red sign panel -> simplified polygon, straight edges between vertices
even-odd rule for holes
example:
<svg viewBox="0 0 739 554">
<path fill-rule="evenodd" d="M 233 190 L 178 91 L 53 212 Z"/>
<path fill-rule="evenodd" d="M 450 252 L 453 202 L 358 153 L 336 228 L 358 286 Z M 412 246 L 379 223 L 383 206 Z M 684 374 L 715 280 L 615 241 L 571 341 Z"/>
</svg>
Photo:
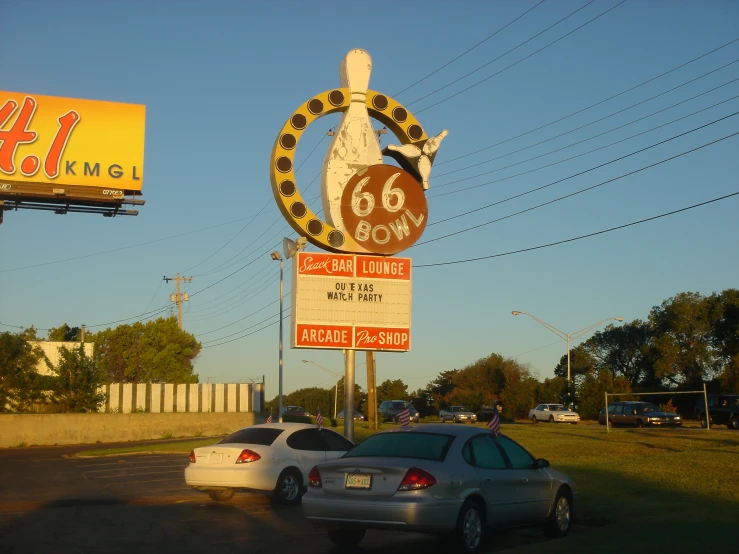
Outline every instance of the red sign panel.
<svg viewBox="0 0 739 554">
<path fill-rule="evenodd" d="M 298 260 L 298 274 L 303 275 L 313 275 L 341 277 L 350 277 L 354 276 L 354 255 L 347 255 L 309 252 L 311 253 L 300 253 Z"/>
<path fill-rule="evenodd" d="M 360 350 L 375 350 L 408 351 L 410 348 L 410 328 L 361 327 L 357 326 L 354 333 L 355 337 L 355 344 L 354 348 Z"/>
<path fill-rule="evenodd" d="M 330 325 L 308 324 L 298 324 L 296 331 L 296 347 L 342 348 L 352 348 L 353 338 L 351 325 Z"/>
<path fill-rule="evenodd" d="M 373 256 L 366 256 L 362 255 L 356 257 L 357 261 L 356 277 L 369 278 L 411 280 L 411 262 L 410 258 L 388 258 Z"/>
</svg>

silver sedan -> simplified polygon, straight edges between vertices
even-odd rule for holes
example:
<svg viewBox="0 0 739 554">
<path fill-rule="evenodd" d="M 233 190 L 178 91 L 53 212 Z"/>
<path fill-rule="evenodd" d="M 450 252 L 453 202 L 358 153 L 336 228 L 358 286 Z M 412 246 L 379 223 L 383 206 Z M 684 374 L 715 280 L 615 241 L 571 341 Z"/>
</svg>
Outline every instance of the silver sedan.
<svg viewBox="0 0 739 554">
<path fill-rule="evenodd" d="M 574 483 L 569 477 L 549 467 L 549 461 L 535 458 L 516 442 L 504 435 L 495 437 L 489 430 L 476 427 L 449 427 L 438 423 L 407 429 L 400 429 L 374 434 L 335 461 L 319 464 L 310 471 L 308 479 L 309 489 L 303 500 L 303 511 L 308 519 L 327 528 L 330 539 L 339 547 L 346 548 L 358 545 L 368 528 L 401 530 L 453 536 L 461 552 L 476 553 L 490 525 L 510 526 L 543 525 L 554 536 L 565 536 L 570 531 L 577 495 Z"/>
</svg>

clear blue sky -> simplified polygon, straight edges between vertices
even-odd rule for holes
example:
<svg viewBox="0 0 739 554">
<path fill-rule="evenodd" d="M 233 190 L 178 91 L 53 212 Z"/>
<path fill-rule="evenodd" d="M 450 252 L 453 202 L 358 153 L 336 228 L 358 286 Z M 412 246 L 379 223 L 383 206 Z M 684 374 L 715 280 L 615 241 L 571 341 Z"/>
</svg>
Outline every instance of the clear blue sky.
<svg viewBox="0 0 739 554">
<path fill-rule="evenodd" d="M 24 211 L 8 212 L 0 229 L 0 322 L 7 325 L 94 325 L 136 316 L 168 305 L 173 286 L 161 280 L 178 272 L 195 278 L 185 289 L 193 296 L 185 310 L 185 327 L 209 347 L 277 320 L 278 266 L 262 253 L 277 247 L 288 232 L 272 198 L 268 174 L 269 155 L 278 130 L 297 106 L 319 92 L 338 86 L 338 64 L 349 49 L 364 48 L 374 59 L 371 88 L 393 95 L 458 56 L 534 5 L 536 1 L 434 2 L 27 2 L 3 0 L 1 9 L 0 90 L 145 104 L 147 109 L 144 193 L 146 204 L 135 219 Z M 457 96 L 425 110 L 430 105 L 509 66 L 617 4 L 619 0 L 599 0 L 509 54 L 427 99 L 414 101 L 489 62 L 588 2 L 548 0 L 505 30 L 397 98 L 411 108 L 431 135 L 448 128 L 431 176 L 428 240 L 508 215 L 635 170 L 739 131 L 739 115 L 543 190 L 447 222 L 433 223 L 572 175 L 739 111 L 739 80 L 592 140 L 585 140 L 739 78 L 739 62 L 604 120 L 599 120 L 739 59 L 739 41 L 665 76 L 562 121 L 463 159 L 454 159 L 521 134 L 617 94 L 739 37 L 738 1 L 628 1 L 546 49 Z M 607 317 L 646 318 L 651 307 L 681 291 L 711 292 L 739 286 L 739 196 L 663 219 L 563 245 L 476 262 L 414 269 L 412 352 L 378 355 L 378 379 L 401 378 L 416 390 L 442 371 L 461 367 L 493 352 L 517 358 L 542 378 L 549 377 L 566 346 L 532 319 L 511 316 L 511 310 L 527 311 L 565 331 L 575 331 Z M 571 198 L 407 251 L 416 266 L 513 251 L 591 233 L 739 191 L 738 136 Z M 250 336 L 203 350 L 195 365 L 200 378 L 224 381 L 266 375 L 269 398 L 277 393 L 277 325 Z M 311 359 L 337 372 L 343 368 L 340 352 L 285 350 L 285 392 L 309 385 L 330 386 L 332 378 L 301 359 Z M 318 172 L 329 139 L 325 139 L 297 174 L 299 188 L 310 199 L 318 193 L 317 183 L 304 192 Z M 434 195 L 517 175 L 652 129 L 699 110 L 705 111 L 589 154 L 516 177 L 440 197 Z M 328 117 L 311 126 L 298 147 L 297 161 L 304 160 L 338 118 Z M 92 254 L 184 233 L 192 234 L 107 254 Z M 539 145 L 532 145 L 592 122 L 596 123 Z M 197 293 L 248 263 L 253 263 L 201 293 Z M 364 365 L 358 366 L 357 381 L 365 385 Z M 79 256 L 83 259 L 18 269 Z"/>
</svg>

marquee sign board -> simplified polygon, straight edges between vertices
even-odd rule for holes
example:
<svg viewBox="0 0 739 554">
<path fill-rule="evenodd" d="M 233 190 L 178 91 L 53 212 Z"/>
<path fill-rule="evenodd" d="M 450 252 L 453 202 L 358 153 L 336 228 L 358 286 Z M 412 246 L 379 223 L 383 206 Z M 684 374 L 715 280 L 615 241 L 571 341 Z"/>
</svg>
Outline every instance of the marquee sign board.
<svg viewBox="0 0 739 554">
<path fill-rule="evenodd" d="M 5 210 L 21 208 L 49 209 L 59 212 L 80 211 L 113 215 L 135 215 L 136 211 L 120 210 L 123 204 L 141 205 L 145 201 L 125 198 L 141 195 L 143 179 L 145 106 L 0 91 L 0 200 L 5 200 Z"/>
<path fill-rule="evenodd" d="M 347 349 L 403 352 L 410 350 L 411 306 L 411 258 L 305 252 L 298 252 L 293 263 L 291 303 L 291 343 L 294 348 Z"/>
</svg>

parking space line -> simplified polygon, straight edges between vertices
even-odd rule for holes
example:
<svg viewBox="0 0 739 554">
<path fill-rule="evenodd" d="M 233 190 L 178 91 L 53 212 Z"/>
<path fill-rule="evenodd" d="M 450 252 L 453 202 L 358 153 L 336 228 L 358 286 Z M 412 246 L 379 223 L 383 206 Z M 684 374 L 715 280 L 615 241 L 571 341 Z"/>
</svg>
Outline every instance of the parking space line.
<svg viewBox="0 0 739 554">
<path fill-rule="evenodd" d="M 92 479 L 97 480 L 106 480 L 121 479 L 125 479 L 129 477 L 133 477 L 153 475 L 166 474 L 181 474 L 184 481 L 184 474 L 179 470 L 169 470 L 165 471 L 139 472 L 131 473 L 127 473 L 119 475 L 105 476 L 92 476 Z"/>
<path fill-rule="evenodd" d="M 124 460 L 113 462 L 107 461 L 103 463 L 76 464 L 75 468 L 92 467 L 110 466 L 131 465 L 137 465 L 149 463 L 162 463 L 171 462 L 175 461 L 171 458 L 156 458 L 158 459 L 146 460 L 141 460 L 131 461 L 127 460 L 123 461 Z"/>
<path fill-rule="evenodd" d="M 132 468 L 119 467 L 115 468 L 95 470 L 88 470 L 81 472 L 86 475 L 90 474 L 110 472 L 131 471 L 135 471 L 144 469 L 153 468 L 159 469 L 162 468 L 177 468 L 183 470 L 187 467 L 180 464 L 172 464 L 174 465 L 161 466 L 139 466 Z"/>
<path fill-rule="evenodd" d="M 127 481 L 119 483 L 109 483 L 104 485 L 105 488 L 119 486 L 125 486 L 134 484 L 147 483 L 161 482 L 172 481 L 176 480 L 176 478 L 170 478 L 166 479 L 143 480 L 135 481 Z M 185 484 L 183 478 L 183 486 L 187 486 Z"/>
</svg>

